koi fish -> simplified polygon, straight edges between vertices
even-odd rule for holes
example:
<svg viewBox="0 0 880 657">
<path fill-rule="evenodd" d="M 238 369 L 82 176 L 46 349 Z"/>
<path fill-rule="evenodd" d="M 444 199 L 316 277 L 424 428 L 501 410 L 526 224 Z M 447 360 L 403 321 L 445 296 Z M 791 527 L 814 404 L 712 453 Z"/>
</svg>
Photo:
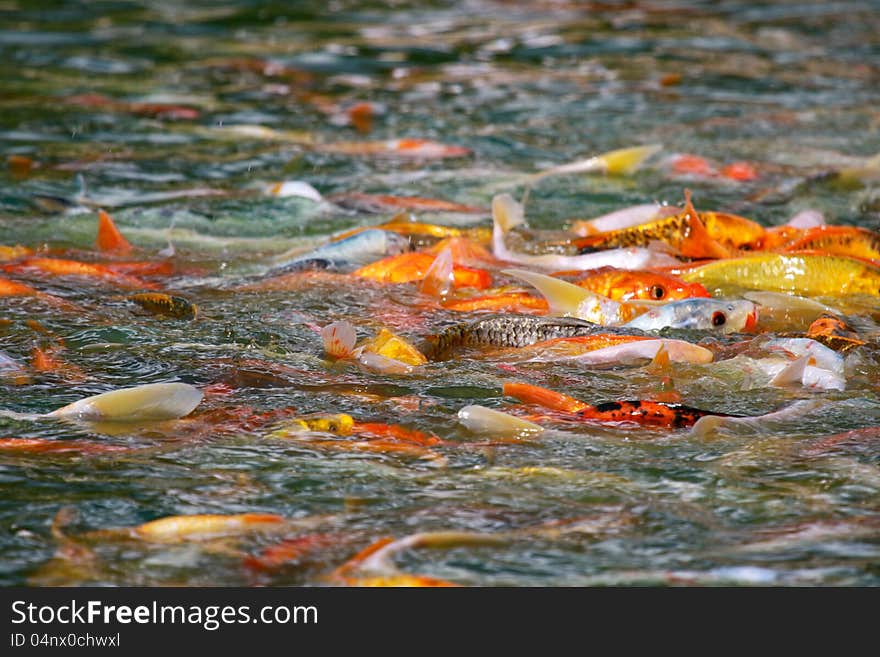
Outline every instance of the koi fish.
<svg viewBox="0 0 880 657">
<path fill-rule="evenodd" d="M 843 256 L 808 254 L 763 254 L 718 261 L 702 265 L 679 274 L 686 282 L 698 282 L 710 289 L 732 287 L 781 292 L 789 292 L 807 296 L 834 296 L 856 294 L 880 295 L 880 268 L 863 261 Z"/>
<path fill-rule="evenodd" d="M 425 139 L 410 138 L 370 142 L 343 142 L 312 144 L 311 149 L 323 153 L 350 155 L 362 155 L 392 158 L 410 158 L 419 160 L 466 157 L 472 154 L 471 149 L 459 146 L 448 145 Z"/>
<path fill-rule="evenodd" d="M 609 266 L 624 269 L 642 269 L 653 267 L 671 266 L 679 261 L 669 255 L 643 247 L 611 249 L 604 251 L 579 255 L 545 254 L 535 255 L 514 252 L 506 247 L 505 236 L 515 227 L 525 225 L 522 206 L 506 193 L 494 197 L 492 202 L 493 224 L 493 235 L 492 239 L 493 253 L 497 259 L 556 271 L 565 270 L 588 270 Z"/>
<path fill-rule="evenodd" d="M 630 336 L 610 334 L 597 334 L 570 338 L 562 338 L 536 343 L 528 347 L 528 351 L 537 353 L 528 360 L 534 362 L 553 362 L 561 360 L 575 360 L 580 363 L 591 364 L 625 364 L 640 360 L 656 360 L 661 354 L 670 362 L 694 363 L 703 364 L 712 362 L 714 355 L 710 350 L 682 340 L 668 339 L 654 339 L 647 336 Z"/>
<path fill-rule="evenodd" d="M 458 413 L 459 422 L 473 432 L 493 435 L 509 439 L 520 439 L 530 437 L 545 430 L 540 425 L 493 409 L 478 405 L 469 405 L 460 409 Z"/>
<path fill-rule="evenodd" d="M 628 175 L 636 170 L 649 158 L 659 152 L 663 146 L 659 144 L 648 145 L 618 149 L 595 156 L 573 162 L 555 166 L 528 176 L 527 181 L 532 184 L 546 177 L 582 173 L 600 173 L 612 175 Z"/>
<path fill-rule="evenodd" d="M 74 382 L 80 382 L 89 378 L 80 368 L 68 363 L 64 362 L 55 355 L 62 347 L 59 345 L 50 349 L 42 349 L 36 346 L 32 349 L 32 356 L 31 365 L 34 371 L 39 372 L 49 372 L 58 374 L 67 381 Z"/>
<path fill-rule="evenodd" d="M 369 229 L 338 241 L 328 243 L 308 253 L 291 256 L 290 252 L 277 257 L 277 264 L 273 271 L 280 272 L 313 268 L 317 264 L 319 268 L 343 268 L 353 265 L 363 265 L 391 255 L 396 255 L 410 250 L 410 243 L 408 239 L 393 232 L 377 229 Z"/>
<path fill-rule="evenodd" d="M 785 245 L 784 250 L 788 252 L 799 251 L 818 251 L 829 254 L 847 256 L 880 262 L 880 233 L 856 226 L 821 226 L 804 231 L 798 238 Z"/>
<path fill-rule="evenodd" d="M 69 453 L 82 454 L 124 452 L 131 451 L 131 448 L 118 445 L 111 445 L 81 440 L 63 440 L 32 438 L 0 438 L 0 450 L 17 452 L 38 453 Z"/>
<path fill-rule="evenodd" d="M 20 258 L 33 255 L 34 253 L 33 249 L 32 249 L 19 245 L 14 246 L 0 245 L 0 262 L 20 259 Z"/>
<path fill-rule="evenodd" d="M 421 576 L 415 576 L 401 573 L 393 563 L 393 558 L 403 551 L 427 547 L 436 549 L 469 546 L 497 545 L 506 543 L 511 540 L 508 535 L 453 531 L 418 533 L 396 540 L 392 537 L 385 537 L 376 541 L 355 555 L 331 574 L 329 580 L 348 585 L 391 586 L 457 586 L 449 582 Z"/>
<path fill-rule="evenodd" d="M 823 314 L 810 325 L 807 331 L 806 336 L 838 352 L 845 352 L 855 347 L 866 344 L 842 319 L 830 314 Z"/>
<path fill-rule="evenodd" d="M 183 383 L 156 383 L 111 391 L 82 399 L 39 417 L 47 417 L 89 422 L 104 421 L 132 422 L 138 421 L 175 419 L 189 414 L 202 401 L 203 393 L 191 385 Z"/>
<path fill-rule="evenodd" d="M 614 423 L 621 422 L 634 422 L 641 425 L 669 428 L 680 428 L 693 426 L 700 418 L 707 416 L 727 416 L 727 414 L 704 410 L 673 403 L 638 400 L 608 402 L 596 405 L 590 405 L 562 394 L 541 387 L 518 383 L 506 383 L 503 388 L 504 395 L 513 397 L 525 403 L 533 403 L 571 415 L 573 419 L 581 421 L 593 421 Z"/>
<path fill-rule="evenodd" d="M 689 190 L 685 190 L 685 210 L 681 213 L 622 230 L 569 240 L 582 255 L 609 249 L 632 247 L 648 247 L 652 242 L 659 241 L 666 243 L 678 253 L 686 257 L 695 258 L 724 258 L 730 256 L 730 251 L 710 235 L 700 216 L 695 210 L 691 202 Z"/>
<path fill-rule="evenodd" d="M 258 513 L 228 514 L 201 514 L 168 516 L 133 527 L 125 527 L 105 529 L 89 532 L 85 537 L 91 540 L 102 539 L 131 539 L 154 543 L 202 542 L 225 537 L 264 532 L 282 531 L 290 527 L 292 522 L 279 515 Z"/>
<path fill-rule="evenodd" d="M 757 325 L 757 309 L 753 302 L 745 300 L 728 301 L 702 298 L 695 298 L 672 302 L 660 307 L 651 309 L 623 325 L 622 328 L 634 328 L 649 331 L 667 327 L 702 330 L 712 330 L 724 333 L 730 333 L 753 330 Z"/>
<path fill-rule="evenodd" d="M 754 328 L 757 322 L 756 307 L 754 303 L 746 300 L 726 301 L 700 297 L 675 301 L 656 307 L 647 307 L 631 302 L 617 302 L 556 278 L 522 270 L 504 270 L 504 273 L 523 279 L 535 286 L 546 297 L 551 312 L 564 316 L 572 316 L 599 324 L 651 331 L 667 327 L 704 330 L 716 330 L 727 333 Z"/>
<path fill-rule="evenodd" d="M 180 120 L 193 120 L 199 118 L 200 114 L 199 110 L 190 107 L 165 103 L 131 102 L 116 100 L 100 94 L 89 93 L 72 96 L 68 96 L 63 100 L 67 103 L 89 108 L 99 108 L 111 111 L 127 112 L 133 114 L 163 119 Z"/>
<path fill-rule="evenodd" d="M 404 283 L 423 280 L 438 257 L 421 251 L 394 255 L 364 266 L 354 271 L 353 275 L 377 281 L 383 283 Z M 453 287 L 472 287 L 478 289 L 485 289 L 491 285 L 491 274 L 485 270 L 459 265 L 452 265 Z"/>
<path fill-rule="evenodd" d="M 618 301 L 642 300 L 659 301 L 667 301 L 698 297 L 710 297 L 708 291 L 699 283 L 688 283 L 675 276 L 645 271 L 602 268 L 582 275 L 571 282 L 594 293 Z M 557 272 L 553 276 L 561 276 L 575 272 Z"/>
<path fill-rule="evenodd" d="M 571 230 L 580 237 L 584 237 L 621 230 L 680 213 L 681 209 L 659 204 L 643 204 L 625 208 L 591 219 L 574 219 L 571 223 Z"/>
<path fill-rule="evenodd" d="M 547 313 L 549 308 L 546 300 L 521 292 L 498 292 L 490 295 L 447 300 L 442 303 L 443 307 L 450 310 L 461 312 L 469 312 L 484 311 L 499 312 L 503 311 L 521 313 L 533 313 L 542 315 Z"/>
<path fill-rule="evenodd" d="M 141 293 L 126 297 L 126 299 L 133 302 L 151 313 L 178 319 L 195 320 L 198 314 L 198 306 L 183 297 L 170 295 L 162 293 Z"/>
<path fill-rule="evenodd" d="M 308 558 L 314 552 L 330 549 L 344 541 L 347 535 L 327 533 L 307 534 L 307 535 L 285 540 L 262 549 L 258 555 L 249 556 L 243 560 L 243 566 L 254 570 L 265 571 L 276 569 L 287 564 L 298 563 Z"/>
<path fill-rule="evenodd" d="M 14 272 L 24 272 L 34 270 L 60 276 L 75 276 L 99 279 L 120 287 L 155 289 L 156 285 L 142 280 L 133 276 L 118 273 L 106 266 L 83 262 L 56 258 L 28 257 L 15 264 L 3 265 L 1 269 Z"/>
<path fill-rule="evenodd" d="M 488 243 L 491 238 L 491 231 L 485 227 L 462 228 L 407 220 L 402 212 L 387 222 L 374 226 L 361 226 L 335 235 L 330 242 L 334 242 L 373 229 L 385 230 L 414 238 L 427 237 L 439 238 L 446 244 L 434 246 L 438 251 L 450 244 L 459 244 L 461 248 L 455 250 L 463 250 L 467 244 L 467 250 L 475 252 L 469 257 L 484 260 L 494 260 L 487 251 L 473 242 Z M 459 238 L 454 242 L 449 238 Z"/>
<path fill-rule="evenodd" d="M 523 347 L 537 342 L 554 338 L 593 334 L 603 329 L 599 326 L 583 320 L 567 317 L 538 317 L 527 315 L 502 315 L 483 318 L 471 323 L 453 326 L 436 335 L 428 336 L 418 348 L 430 360 L 440 360 L 448 356 L 457 348 L 470 346 Z"/>
</svg>

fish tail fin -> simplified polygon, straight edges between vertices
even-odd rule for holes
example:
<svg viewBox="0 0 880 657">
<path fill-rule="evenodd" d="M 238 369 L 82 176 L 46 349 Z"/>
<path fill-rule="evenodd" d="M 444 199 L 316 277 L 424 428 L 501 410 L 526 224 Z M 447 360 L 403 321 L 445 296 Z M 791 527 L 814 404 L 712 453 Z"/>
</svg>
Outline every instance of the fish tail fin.
<svg viewBox="0 0 880 657">
<path fill-rule="evenodd" d="M 772 386 L 782 386 L 794 384 L 802 384 L 804 377 L 806 368 L 810 363 L 811 355 L 804 355 L 784 367 L 770 382 Z"/>
<path fill-rule="evenodd" d="M 436 297 L 443 298 L 449 295 L 453 288 L 455 282 L 453 269 L 454 265 L 452 252 L 450 248 L 446 248 L 437 255 L 425 274 L 420 286 L 420 291 L 425 294 Z"/>
<path fill-rule="evenodd" d="M 652 144 L 649 145 L 619 149 L 607 152 L 597 157 L 604 165 L 607 173 L 617 175 L 627 175 L 637 169 L 650 157 L 659 152 L 662 148 L 662 144 Z"/>
<path fill-rule="evenodd" d="M 525 224 L 524 211 L 522 205 L 518 203 L 508 194 L 499 194 L 492 198 L 492 214 L 494 227 L 500 231 L 503 236 L 515 227 Z"/>
<path fill-rule="evenodd" d="M 98 212 L 99 222 L 96 243 L 97 249 L 103 252 L 127 253 L 133 250 L 132 246 L 118 229 L 110 215 L 101 208 Z"/>
<path fill-rule="evenodd" d="M 516 398 L 525 403 L 531 403 L 555 410 L 574 413 L 590 406 L 574 398 L 542 387 L 523 383 L 504 383 L 502 394 Z"/>
<path fill-rule="evenodd" d="M 670 356 L 665 343 L 661 343 L 656 353 L 649 366 L 654 371 L 668 371 L 671 364 Z"/>
<path fill-rule="evenodd" d="M 332 323 L 322 328 L 321 333 L 322 340 L 325 352 L 330 356 L 339 359 L 343 359 L 351 357 L 356 343 L 356 331 L 353 325 L 348 322 L 343 320 Z"/>
<path fill-rule="evenodd" d="M 681 246 L 681 254 L 688 257 L 703 258 L 707 257 L 714 258 L 726 258 L 732 255 L 729 250 L 717 242 L 710 234 L 696 211 L 692 202 L 690 189 L 686 189 L 684 193 L 685 199 L 685 212 L 688 216 L 689 226 L 688 234 Z"/>
<path fill-rule="evenodd" d="M 573 316 L 600 324 L 618 323 L 621 319 L 622 308 L 621 304 L 584 288 L 550 276 L 524 270 L 511 269 L 501 272 L 521 279 L 534 286 L 546 299 L 551 313 L 561 315 L 568 315 Z"/>
<path fill-rule="evenodd" d="M 549 176 L 579 173 L 600 172 L 615 175 L 626 175 L 636 170 L 642 163 L 662 149 L 662 144 L 647 145 L 617 149 L 594 156 L 555 166 L 531 175 L 529 179 L 533 182 Z"/>
</svg>

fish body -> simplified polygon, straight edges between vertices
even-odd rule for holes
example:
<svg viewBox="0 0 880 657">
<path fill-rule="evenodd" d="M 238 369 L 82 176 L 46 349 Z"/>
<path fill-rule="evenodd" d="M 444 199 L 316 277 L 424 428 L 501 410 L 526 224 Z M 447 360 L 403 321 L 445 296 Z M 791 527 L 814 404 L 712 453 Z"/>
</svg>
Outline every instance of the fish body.
<svg viewBox="0 0 880 657">
<path fill-rule="evenodd" d="M 864 294 L 880 296 L 880 268 L 863 261 L 843 256 L 808 254 L 762 254 L 708 263 L 682 273 L 679 277 L 689 282 L 699 282 L 709 289 L 731 287 L 793 293 L 805 296 L 837 296 L 851 294 Z"/>
<path fill-rule="evenodd" d="M 438 257 L 427 253 L 419 252 L 411 252 L 390 256 L 364 266 L 353 272 L 354 275 L 385 283 L 404 283 L 423 280 Z M 487 271 L 475 268 L 457 265 L 452 265 L 452 281 L 453 287 L 474 287 L 478 289 L 483 289 L 491 285 L 491 276 Z"/>
<path fill-rule="evenodd" d="M 717 416 L 730 417 L 725 414 L 690 407 L 675 403 L 638 400 L 614 401 L 595 405 L 591 405 L 563 394 L 538 386 L 519 383 L 508 383 L 503 385 L 503 394 L 516 398 L 525 403 L 537 404 L 555 411 L 572 415 L 571 419 L 604 422 L 634 422 L 642 425 L 669 428 L 689 427 L 705 416 Z"/>
<path fill-rule="evenodd" d="M 520 348 L 517 355 L 526 355 L 529 362 L 556 362 L 564 360 L 575 360 L 580 363 L 599 364 L 625 364 L 641 360 L 652 360 L 663 354 L 672 362 L 709 363 L 715 357 L 710 350 L 685 341 L 672 339 L 658 339 L 643 335 L 634 335 L 597 333 L 592 335 L 567 338 L 558 338 L 536 343 L 525 348 Z"/>
<path fill-rule="evenodd" d="M 457 325 L 449 328 L 437 335 L 428 337 L 418 349 L 431 360 L 438 360 L 444 358 L 457 348 L 473 346 L 516 347 L 524 347 L 538 342 L 555 338 L 588 335 L 601 331 L 602 327 L 587 321 L 568 317 L 540 317 L 528 315 L 498 315 L 484 318 L 468 324 Z"/>
<path fill-rule="evenodd" d="M 729 252 L 709 236 L 703 223 L 686 211 L 679 214 L 659 219 L 640 225 L 612 232 L 571 240 L 579 253 L 586 254 L 609 249 L 640 247 L 647 248 L 651 243 L 659 241 L 668 244 L 683 256 L 697 258 L 722 258 L 728 256 Z"/>
<path fill-rule="evenodd" d="M 369 229 L 346 238 L 323 245 L 310 252 L 292 257 L 286 254 L 279 257 L 277 266 L 274 271 L 288 271 L 292 267 L 296 271 L 299 266 L 310 270 L 316 262 L 320 265 L 316 268 L 342 268 L 354 265 L 364 265 L 388 256 L 402 253 L 409 250 L 410 244 L 407 238 L 396 233 L 378 229 Z"/>
<path fill-rule="evenodd" d="M 757 322 L 756 305 L 752 302 L 744 300 L 727 301 L 714 299 L 696 298 L 672 302 L 649 310 L 623 325 L 623 328 L 635 328 L 647 331 L 657 330 L 667 327 L 686 329 L 707 330 L 729 333 L 754 328 Z"/>
<path fill-rule="evenodd" d="M 504 270 L 504 273 L 523 279 L 535 286 L 546 297 L 551 313 L 576 317 L 598 324 L 640 329 L 650 331 L 668 327 L 673 328 L 711 330 L 727 333 L 755 327 L 757 319 L 755 303 L 745 300 L 725 301 L 701 297 L 681 300 L 654 307 L 636 302 L 617 302 L 556 278 L 523 270 Z"/>
<path fill-rule="evenodd" d="M 856 226 L 819 226 L 805 231 L 802 235 L 785 246 L 785 251 L 818 251 L 829 254 L 847 256 L 880 262 L 880 233 Z"/>
<path fill-rule="evenodd" d="M 493 235 L 492 239 L 493 255 L 500 260 L 556 271 L 565 270 L 576 270 L 581 271 L 610 266 L 625 269 L 642 269 L 653 267 L 672 266 L 679 261 L 668 254 L 651 249 L 639 247 L 612 249 L 594 253 L 587 253 L 579 255 L 568 255 L 555 253 L 537 254 L 526 254 L 513 251 L 506 246 L 505 237 L 512 228 L 525 224 L 522 207 L 506 193 L 493 198 L 492 206 L 493 216 Z"/>
<path fill-rule="evenodd" d="M 617 301 L 639 300 L 668 301 L 696 297 L 710 297 L 708 291 L 698 283 L 688 283 L 674 276 L 645 271 L 606 268 L 590 272 L 573 281 L 575 285 Z"/>
<path fill-rule="evenodd" d="M 198 308 L 195 304 L 184 298 L 163 293 L 141 293 L 128 296 L 127 299 L 135 303 L 151 313 L 179 319 L 195 319 L 198 314 Z"/>
</svg>

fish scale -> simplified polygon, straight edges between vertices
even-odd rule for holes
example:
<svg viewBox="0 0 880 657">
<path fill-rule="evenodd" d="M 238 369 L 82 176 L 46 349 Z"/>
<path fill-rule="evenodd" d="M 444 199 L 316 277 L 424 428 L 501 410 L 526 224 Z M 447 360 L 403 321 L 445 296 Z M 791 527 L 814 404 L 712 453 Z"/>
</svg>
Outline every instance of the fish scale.
<svg viewBox="0 0 880 657">
<path fill-rule="evenodd" d="M 435 336 L 430 336 L 421 347 L 421 351 L 431 360 L 438 360 L 448 356 L 455 348 L 471 346 L 522 347 L 549 339 L 590 335 L 600 331 L 608 333 L 610 327 L 605 327 L 583 320 L 567 317 L 541 317 L 529 315 L 500 315 L 484 318 L 470 324 L 453 326 Z"/>
</svg>

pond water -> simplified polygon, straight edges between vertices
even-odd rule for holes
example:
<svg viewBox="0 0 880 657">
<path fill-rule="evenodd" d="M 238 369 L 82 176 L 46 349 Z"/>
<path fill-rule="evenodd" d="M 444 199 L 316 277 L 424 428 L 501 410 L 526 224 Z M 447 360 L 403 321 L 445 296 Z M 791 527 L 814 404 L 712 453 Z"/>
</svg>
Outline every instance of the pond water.
<svg viewBox="0 0 880 657">
<path fill-rule="evenodd" d="M 64 2 L 1 0 L 0 8 L 0 191 L 1 244 L 35 250 L 38 255 L 99 263 L 140 262 L 124 274 L 197 304 L 196 320 L 163 317 L 131 304 L 123 278 L 50 275 L 4 255 L 2 277 L 37 288 L 43 296 L 0 296 L 0 350 L 22 368 L 2 370 L 0 438 L 37 440 L 33 449 L 0 448 L 0 582 L 4 585 L 328 585 L 341 565 L 378 539 L 430 532 L 463 532 L 459 539 L 427 539 L 392 554 L 398 572 L 473 586 L 687 585 L 880 585 L 880 430 L 879 297 L 818 299 L 838 310 L 866 344 L 846 353 L 845 390 L 766 385 L 729 357 L 754 336 L 707 337 L 697 330 L 674 333 L 716 349 L 716 365 L 585 365 L 570 361 L 527 363 L 505 350 L 470 348 L 399 375 L 325 357 L 318 329 L 346 320 L 366 339 L 384 327 L 414 342 L 484 315 L 450 311 L 414 284 L 383 285 L 323 270 L 290 276 L 276 289 L 255 289 L 283 254 L 307 253 L 343 230 L 385 223 L 400 211 L 387 203 L 368 213 L 354 193 L 440 199 L 477 208 L 477 212 L 412 211 L 420 222 L 489 229 L 494 194 L 523 195 L 525 175 L 612 149 L 659 143 L 663 148 L 630 175 L 565 174 L 535 181 L 525 210 L 531 228 L 554 230 L 628 206 L 654 202 L 680 204 L 687 187 L 699 209 L 735 213 L 772 228 L 805 210 L 820 211 L 829 222 L 880 230 L 880 173 L 865 163 L 880 150 L 880 3 L 876 2 L 364 2 Z M 510 380 L 540 385 L 592 404 L 675 393 L 686 405 L 736 415 L 763 415 L 805 399 L 816 403 L 793 416 L 709 432 L 545 419 L 545 432 L 524 440 L 494 440 L 468 430 L 457 417 L 471 403 L 520 413 L 501 387 Z M 207 392 L 194 414 L 177 421 L 88 424 L 33 417 L 85 397 L 129 386 L 177 381 Z M 194 514 L 275 514 L 288 520 L 261 529 L 149 541 L 113 529 Z M 309 431 L 279 437 L 277 428 L 294 418 L 343 413 L 360 423 L 396 425 L 440 438 L 437 446 Z M 136 251 L 118 258 L 94 249 L 99 207 L 108 212 Z M 295 180 L 309 183 L 325 200 L 271 194 L 272 184 Z M 399 139 L 428 140 L 456 148 L 418 153 L 418 143 L 363 147 Z M 67 452 L 38 449 L 46 440 L 72 441 Z M 55 358 L 46 368 L 33 361 L 35 346 Z M 774 330 L 803 334 L 804 324 Z"/>
</svg>

